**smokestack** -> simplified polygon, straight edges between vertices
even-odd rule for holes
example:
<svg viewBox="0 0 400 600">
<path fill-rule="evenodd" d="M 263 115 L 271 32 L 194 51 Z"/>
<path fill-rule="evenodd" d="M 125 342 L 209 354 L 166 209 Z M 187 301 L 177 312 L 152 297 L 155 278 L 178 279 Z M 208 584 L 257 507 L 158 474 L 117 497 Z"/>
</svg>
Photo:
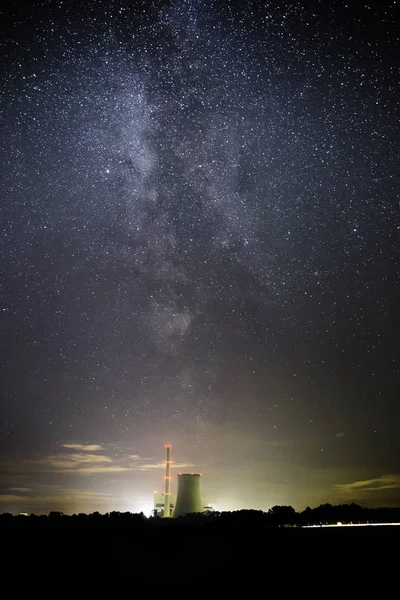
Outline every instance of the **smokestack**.
<svg viewBox="0 0 400 600">
<path fill-rule="evenodd" d="M 178 474 L 178 487 L 177 498 L 174 513 L 174 517 L 178 517 L 186 514 L 198 512 L 203 512 L 203 506 L 201 501 L 200 486 L 200 474 Z"/>
<path fill-rule="evenodd" d="M 166 470 L 165 481 L 164 504 L 164 517 L 170 517 L 170 484 L 171 478 L 170 471 L 171 461 L 170 459 L 171 445 L 167 443 L 166 448 Z"/>
</svg>

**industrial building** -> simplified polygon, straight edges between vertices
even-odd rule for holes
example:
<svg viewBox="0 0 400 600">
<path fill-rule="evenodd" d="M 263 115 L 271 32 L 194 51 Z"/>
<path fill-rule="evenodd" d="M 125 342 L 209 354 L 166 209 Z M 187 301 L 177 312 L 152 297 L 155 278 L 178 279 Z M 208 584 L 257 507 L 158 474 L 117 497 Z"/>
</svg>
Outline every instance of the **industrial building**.
<svg viewBox="0 0 400 600">
<path fill-rule="evenodd" d="M 165 505 L 165 493 L 158 493 L 156 490 L 154 493 L 154 501 L 153 516 L 164 517 Z M 170 495 L 170 514 L 166 516 L 172 517 L 175 506 L 174 498 Z"/>
</svg>

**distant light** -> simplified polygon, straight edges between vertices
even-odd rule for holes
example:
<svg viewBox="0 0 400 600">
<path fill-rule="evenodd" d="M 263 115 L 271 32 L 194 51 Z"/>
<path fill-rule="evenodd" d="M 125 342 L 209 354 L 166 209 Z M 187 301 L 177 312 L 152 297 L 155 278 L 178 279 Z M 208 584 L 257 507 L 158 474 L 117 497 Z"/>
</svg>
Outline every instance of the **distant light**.
<svg viewBox="0 0 400 600">
<path fill-rule="evenodd" d="M 319 528 L 323 527 L 325 528 L 338 526 L 347 527 L 361 527 L 368 526 L 366 527 L 379 526 L 393 526 L 400 527 L 400 522 L 382 523 L 383 522 L 375 523 L 371 523 L 368 522 L 364 523 L 344 523 L 328 524 L 310 525 L 306 525 L 302 528 Z"/>
<path fill-rule="evenodd" d="M 140 508 L 140 512 L 144 512 L 142 513 L 147 517 L 153 516 L 152 515 L 155 508 L 154 502 L 145 502 Z"/>
</svg>

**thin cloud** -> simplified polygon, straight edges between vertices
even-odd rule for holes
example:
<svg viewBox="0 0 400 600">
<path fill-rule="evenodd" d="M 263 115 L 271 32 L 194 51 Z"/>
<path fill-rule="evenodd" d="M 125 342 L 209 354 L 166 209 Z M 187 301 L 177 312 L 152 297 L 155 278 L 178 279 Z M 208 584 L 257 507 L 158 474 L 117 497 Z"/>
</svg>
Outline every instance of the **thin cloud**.
<svg viewBox="0 0 400 600">
<path fill-rule="evenodd" d="M 71 443 L 69 444 L 62 444 L 63 447 L 68 449 L 72 449 L 81 450 L 87 452 L 93 452 L 100 451 L 104 450 L 104 447 L 100 445 L 95 444 L 89 445 Z"/>
<path fill-rule="evenodd" d="M 66 473 L 78 473 L 89 474 L 112 473 L 130 471 L 134 470 L 130 467 L 114 466 L 95 466 L 93 467 L 83 467 L 76 469 L 64 469 L 63 472 Z"/>
<path fill-rule="evenodd" d="M 78 468 L 85 464 L 112 463 L 112 458 L 106 455 L 86 454 L 80 453 L 78 454 L 72 454 L 49 456 L 38 462 L 59 469 L 69 469 Z"/>
<path fill-rule="evenodd" d="M 5 461 L 1 462 L 1 470 L 8 473 L 32 476 L 33 473 L 50 473 L 67 474 L 72 473 L 85 475 L 121 473 L 132 471 L 138 471 L 161 470 L 165 469 L 165 461 L 154 461 L 150 458 L 144 458 L 136 454 L 132 454 L 127 451 L 106 453 L 106 447 L 101 445 L 90 445 L 71 443 L 62 444 L 62 448 L 70 451 L 38 457 L 9 462 Z M 181 469 L 194 467 L 193 463 L 180 462 L 171 464 L 175 468 Z M 10 491 L 19 491 L 24 492 L 23 488 Z M 104 450 L 101 454 L 97 453 L 100 449 Z"/>
<path fill-rule="evenodd" d="M 376 478 L 365 480 L 356 481 L 344 484 L 335 484 L 333 488 L 345 495 L 356 497 L 362 496 L 366 493 L 384 491 L 382 490 L 400 489 L 400 475 L 394 474 L 387 474 Z"/>
<path fill-rule="evenodd" d="M 51 473 L 106 472 L 117 467 L 121 468 L 123 466 L 127 467 L 127 465 L 115 464 L 110 456 L 102 455 L 79 453 L 74 454 L 69 453 L 67 454 L 53 455 L 32 459 L 24 459 L 17 461 L 5 461 L 1 463 L 1 472 L 10 474 L 29 475 L 36 472 Z"/>
<path fill-rule="evenodd" d="M 51 508 L 61 502 L 64 504 L 83 503 L 92 503 L 109 501 L 113 499 L 113 495 L 96 492 L 82 490 L 78 490 L 60 487 L 57 489 L 51 489 L 55 486 L 43 486 L 43 489 L 39 486 L 35 493 L 18 495 L 5 493 L 0 495 L 0 503 L 18 503 L 21 507 L 25 504 L 47 506 Z"/>
<path fill-rule="evenodd" d="M 290 446 L 290 444 L 291 442 L 287 440 L 272 440 L 268 442 L 269 446 L 273 448 L 282 448 Z"/>
<path fill-rule="evenodd" d="M 158 462 L 160 463 L 146 464 L 141 465 L 136 469 L 138 470 L 142 470 L 161 469 L 165 469 L 165 462 Z M 196 466 L 192 463 L 172 463 L 171 467 L 176 468 L 183 468 Z"/>
<path fill-rule="evenodd" d="M 0 503 L 13 502 L 17 502 L 24 498 L 22 496 L 9 494 L 0 494 Z"/>
</svg>

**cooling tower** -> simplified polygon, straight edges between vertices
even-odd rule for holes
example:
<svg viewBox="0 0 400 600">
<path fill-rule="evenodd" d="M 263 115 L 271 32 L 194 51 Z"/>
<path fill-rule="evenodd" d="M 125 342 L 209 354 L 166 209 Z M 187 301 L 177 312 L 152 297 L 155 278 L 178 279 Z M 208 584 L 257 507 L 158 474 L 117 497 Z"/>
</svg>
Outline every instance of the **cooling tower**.
<svg viewBox="0 0 400 600">
<path fill-rule="evenodd" d="M 178 482 L 177 498 L 173 517 L 178 517 L 190 513 L 203 512 L 203 508 L 200 491 L 200 482 L 201 474 L 180 474 L 177 476 Z"/>
</svg>

